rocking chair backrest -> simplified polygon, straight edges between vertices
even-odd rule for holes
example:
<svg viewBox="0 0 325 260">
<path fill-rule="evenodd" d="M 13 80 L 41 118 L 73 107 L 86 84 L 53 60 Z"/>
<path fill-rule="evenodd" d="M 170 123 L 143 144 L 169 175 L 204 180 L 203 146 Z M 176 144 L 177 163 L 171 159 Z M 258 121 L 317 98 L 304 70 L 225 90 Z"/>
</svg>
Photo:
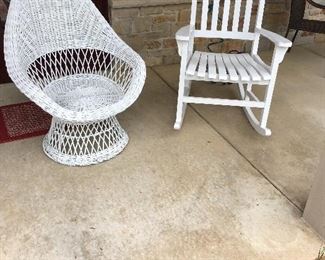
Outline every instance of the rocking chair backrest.
<svg viewBox="0 0 325 260">
<path fill-rule="evenodd" d="M 255 20 L 255 24 L 254 28 L 261 28 L 264 12 L 265 0 L 202 0 L 202 14 L 199 10 L 198 5 L 198 0 L 192 0 L 191 21 L 191 25 L 195 27 L 197 21 L 200 22 L 200 28 L 196 28 L 195 35 L 197 37 L 212 38 L 226 38 L 246 40 L 255 40 L 255 33 L 250 31 Z M 256 19 L 253 19 L 253 10 L 257 11 Z M 243 20 L 241 18 L 241 14 L 245 14 Z M 210 3 L 212 4 L 213 8 L 210 8 Z"/>
</svg>

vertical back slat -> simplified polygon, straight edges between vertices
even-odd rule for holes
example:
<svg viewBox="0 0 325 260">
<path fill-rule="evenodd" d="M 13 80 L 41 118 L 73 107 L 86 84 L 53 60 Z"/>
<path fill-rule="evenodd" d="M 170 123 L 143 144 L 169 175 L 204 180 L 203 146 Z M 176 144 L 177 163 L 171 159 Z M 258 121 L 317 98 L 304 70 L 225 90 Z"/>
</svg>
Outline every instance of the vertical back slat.
<svg viewBox="0 0 325 260">
<path fill-rule="evenodd" d="M 234 10 L 233 21 L 232 30 L 237 32 L 238 31 L 239 21 L 240 16 L 241 4 L 242 0 L 236 0 L 235 3 Z"/>
<path fill-rule="evenodd" d="M 202 7 L 201 25 L 201 30 L 207 30 L 208 14 L 209 0 L 203 0 Z"/>
<path fill-rule="evenodd" d="M 251 17 L 252 9 L 253 0 L 247 0 L 246 2 L 246 6 L 244 19 L 243 32 L 248 32 L 249 30 Z"/>
<path fill-rule="evenodd" d="M 202 0 L 202 13 L 200 13 L 201 17 L 200 18 L 201 26 L 199 30 L 205 31 L 209 30 L 216 31 L 221 27 L 221 31 L 224 32 L 230 31 L 237 32 L 241 31 L 245 33 L 249 32 L 252 24 L 252 19 L 251 19 L 254 0 L 223 0 Z M 265 0 L 255 0 L 258 4 L 258 7 L 255 26 L 258 28 L 261 28 L 264 12 Z M 196 25 L 198 8 L 198 0 L 192 0 L 191 15 L 191 25 L 194 26 Z M 209 5 L 212 1 L 213 5 L 211 21 L 211 29 L 209 23 Z M 243 7 L 244 9 L 243 27 L 240 25 L 241 17 L 241 11 Z M 221 17 L 220 9 L 223 5 L 223 11 L 221 24 L 219 21 L 219 14 Z M 229 21 L 230 18 L 233 21 Z M 228 24 L 232 22 L 232 25 Z"/>
<path fill-rule="evenodd" d="M 217 30 L 218 25 L 219 13 L 220 0 L 213 0 L 213 11 L 212 15 L 211 30 Z"/>
<path fill-rule="evenodd" d="M 222 31 L 227 31 L 228 29 L 229 14 L 230 8 L 230 0 L 224 0 L 224 6 L 222 22 Z"/>
<path fill-rule="evenodd" d="M 265 4 L 265 0 L 260 0 L 259 3 L 257 14 L 256 24 L 256 28 L 261 28 L 263 19 Z"/>
<path fill-rule="evenodd" d="M 191 13 L 191 20 L 190 24 L 195 27 L 196 22 L 197 6 L 197 0 L 192 0 Z"/>
</svg>

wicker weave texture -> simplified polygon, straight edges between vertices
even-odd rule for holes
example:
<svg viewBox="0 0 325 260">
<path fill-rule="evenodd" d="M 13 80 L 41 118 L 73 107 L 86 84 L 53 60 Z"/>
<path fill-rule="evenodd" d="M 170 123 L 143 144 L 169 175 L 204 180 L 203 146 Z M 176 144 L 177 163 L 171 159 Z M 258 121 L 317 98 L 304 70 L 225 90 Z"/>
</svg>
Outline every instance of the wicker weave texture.
<svg viewBox="0 0 325 260">
<path fill-rule="evenodd" d="M 140 56 L 136 53 L 119 38 L 90 0 L 12 0 L 9 9 L 5 33 L 5 55 L 8 72 L 14 83 L 23 93 L 54 118 L 50 132 L 44 140 L 44 150 L 51 158 L 64 164 L 73 165 L 84 165 L 91 164 L 111 158 L 125 148 L 128 139 L 126 134 L 115 119 L 116 115 L 122 112 L 134 103 L 142 91 L 146 75 L 146 67 Z M 98 138 L 106 144 L 98 145 Z M 79 149 L 83 141 L 86 149 Z M 67 151 L 66 146 L 71 146 Z"/>
</svg>

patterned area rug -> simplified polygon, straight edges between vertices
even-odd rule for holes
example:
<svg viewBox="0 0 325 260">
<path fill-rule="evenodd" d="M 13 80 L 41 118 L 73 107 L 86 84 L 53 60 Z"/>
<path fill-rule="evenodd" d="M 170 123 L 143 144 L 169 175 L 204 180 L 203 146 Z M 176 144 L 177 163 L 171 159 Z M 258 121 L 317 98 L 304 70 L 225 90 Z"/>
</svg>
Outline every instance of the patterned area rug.
<svg viewBox="0 0 325 260">
<path fill-rule="evenodd" d="M 28 102 L 24 103 L 6 106 L 0 107 L 0 143 L 4 143 L 27 138 L 38 136 L 46 134 L 50 127 L 51 121 L 51 116 L 46 113 L 42 110 L 36 105 L 32 102 Z"/>
</svg>

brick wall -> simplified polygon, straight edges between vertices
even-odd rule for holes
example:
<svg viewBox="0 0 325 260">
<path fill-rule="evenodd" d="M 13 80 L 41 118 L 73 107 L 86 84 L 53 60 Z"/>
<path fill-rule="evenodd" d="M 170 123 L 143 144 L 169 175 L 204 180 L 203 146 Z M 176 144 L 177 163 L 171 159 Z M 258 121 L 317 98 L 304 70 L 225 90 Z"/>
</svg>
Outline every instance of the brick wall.
<svg viewBox="0 0 325 260">
<path fill-rule="evenodd" d="M 132 47 L 144 58 L 148 66 L 163 64 L 168 64 L 178 62 L 179 60 L 175 38 L 176 31 L 181 27 L 189 23 L 190 3 L 181 3 L 176 5 L 138 6 L 140 7 L 122 8 L 112 8 L 110 14 L 110 21 L 115 31 Z"/>
<path fill-rule="evenodd" d="M 110 12 L 110 21 L 115 31 L 132 47 L 143 57 L 148 66 L 176 63 L 180 61 L 177 52 L 177 47 L 175 39 L 175 34 L 178 29 L 189 23 L 190 16 L 191 0 L 109 0 Z M 266 4 L 263 27 L 278 33 L 284 35 L 289 18 L 290 0 L 268 0 Z M 226 40 L 222 43 L 211 47 L 216 51 L 228 51 L 233 49 L 240 50 L 249 50 L 250 47 L 247 42 Z M 308 6 L 306 14 L 310 17 L 316 17 L 325 15 Z M 198 39 L 196 43 L 196 48 L 201 49 L 206 49 L 208 42 L 203 39 Z M 266 49 L 271 48 L 271 44 L 264 40 L 261 43 L 261 49 Z M 312 40 L 310 34 L 302 34 L 301 37 L 308 36 L 308 41 Z M 253 8 L 253 15 L 256 15 L 256 8 Z"/>
</svg>

